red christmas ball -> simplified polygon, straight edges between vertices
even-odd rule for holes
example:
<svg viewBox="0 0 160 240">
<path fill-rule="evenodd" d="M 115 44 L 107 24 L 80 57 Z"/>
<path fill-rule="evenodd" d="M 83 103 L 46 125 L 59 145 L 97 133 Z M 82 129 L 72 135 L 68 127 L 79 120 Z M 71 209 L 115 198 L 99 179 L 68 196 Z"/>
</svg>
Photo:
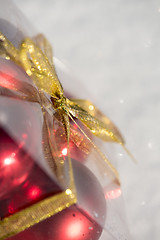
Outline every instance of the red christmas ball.
<svg viewBox="0 0 160 240">
<path fill-rule="evenodd" d="M 78 203 L 49 218 L 9 239 L 12 240 L 21 240 L 19 239 L 28 240 L 91 240 L 98 240 L 102 232 L 105 221 L 106 215 L 106 203 L 102 188 L 100 184 L 92 172 L 78 161 L 72 160 L 75 179 L 76 186 L 78 195 Z"/>
</svg>

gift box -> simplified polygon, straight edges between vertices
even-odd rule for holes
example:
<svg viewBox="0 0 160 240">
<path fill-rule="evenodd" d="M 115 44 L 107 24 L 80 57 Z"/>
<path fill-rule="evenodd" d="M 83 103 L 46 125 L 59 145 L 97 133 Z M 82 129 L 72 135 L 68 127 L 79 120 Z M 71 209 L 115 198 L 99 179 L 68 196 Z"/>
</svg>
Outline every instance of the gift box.
<svg viewBox="0 0 160 240">
<path fill-rule="evenodd" d="M 72 73 L 67 73 L 58 60 L 55 59 L 52 65 L 52 49 L 46 38 L 42 35 L 35 36 L 26 20 L 10 1 L 1 1 L 0 38 L 0 153 L 0 239 L 7 239 L 16 240 L 20 239 L 29 240 L 80 240 L 129 239 L 129 233 L 123 208 L 123 199 L 117 171 L 103 153 L 104 149 L 100 150 L 101 143 L 97 143 L 96 136 L 107 141 L 120 143 L 124 148 L 124 140 L 115 125 L 96 108 L 91 102 L 77 99 L 75 87 L 79 86 L 72 77 Z M 70 86 L 70 90 L 66 88 L 62 89 L 61 85 Z M 8 2 L 12 6 L 9 11 Z M 104 126 L 109 127 L 105 132 Z M 26 48 L 28 52 L 22 51 Z"/>
</svg>

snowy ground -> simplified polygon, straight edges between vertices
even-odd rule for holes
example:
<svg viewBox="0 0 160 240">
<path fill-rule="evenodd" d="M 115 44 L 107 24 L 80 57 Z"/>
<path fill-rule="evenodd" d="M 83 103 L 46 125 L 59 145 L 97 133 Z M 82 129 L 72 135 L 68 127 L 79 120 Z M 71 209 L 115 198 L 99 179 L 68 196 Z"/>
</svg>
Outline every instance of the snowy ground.
<svg viewBox="0 0 160 240">
<path fill-rule="evenodd" d="M 40 32 L 44 33 L 53 45 L 55 55 L 65 63 L 70 66 L 92 97 L 92 100 L 118 125 L 126 139 L 127 146 L 134 155 L 138 162 L 136 165 L 125 155 L 119 157 L 118 169 L 120 173 L 129 228 L 133 239 L 143 239 L 147 240 L 160 238 L 160 194 L 159 190 L 160 178 L 160 129 L 159 125 L 160 121 L 160 57 L 160 2 L 157 0 L 148 1 L 144 0 L 136 0 L 132 1 L 124 0 L 107 1 L 101 0 L 76 1 L 70 0 L 63 1 L 53 0 L 44 1 L 40 0 L 28 1 L 15 0 L 18 6 Z"/>
</svg>

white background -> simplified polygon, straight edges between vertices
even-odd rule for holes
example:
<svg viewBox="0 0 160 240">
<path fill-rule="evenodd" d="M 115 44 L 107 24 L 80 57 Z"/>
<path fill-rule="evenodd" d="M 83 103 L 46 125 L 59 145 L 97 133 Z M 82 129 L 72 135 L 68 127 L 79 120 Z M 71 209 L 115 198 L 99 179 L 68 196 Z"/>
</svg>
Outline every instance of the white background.
<svg viewBox="0 0 160 240">
<path fill-rule="evenodd" d="M 29 0 L 25 1 L 19 0 L 15 0 L 18 6 L 37 29 L 45 34 L 52 44 L 54 48 L 54 55 L 70 66 L 72 70 L 80 80 L 92 97 L 92 101 L 116 123 L 125 137 L 127 146 L 134 155 L 138 162 L 134 164 L 125 153 L 118 157 L 118 168 L 121 178 L 123 193 L 130 231 L 133 239 L 143 239 L 147 240 L 154 239 L 160 239 L 160 146 L 160 35 L 160 1 L 138 0 L 131 1 L 127 0 L 87 0 L 76 1 L 70 0 L 62 1 L 54 0 Z"/>
</svg>

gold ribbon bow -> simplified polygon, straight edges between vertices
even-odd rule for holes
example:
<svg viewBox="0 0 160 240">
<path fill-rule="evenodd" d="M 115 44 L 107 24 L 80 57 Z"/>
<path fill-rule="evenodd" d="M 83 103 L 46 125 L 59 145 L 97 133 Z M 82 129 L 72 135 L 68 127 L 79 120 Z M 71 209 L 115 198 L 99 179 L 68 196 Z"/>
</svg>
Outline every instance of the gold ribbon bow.
<svg viewBox="0 0 160 240">
<path fill-rule="evenodd" d="M 113 123 L 94 106 L 90 101 L 77 99 L 69 99 L 65 97 L 63 88 L 57 76 L 53 62 L 52 49 L 46 38 L 42 35 L 37 35 L 33 40 L 29 38 L 24 39 L 18 49 L 0 32 L 0 56 L 15 63 L 21 67 L 33 81 L 34 86 L 27 83 L 24 83 L 17 85 L 12 84 L 12 92 L 3 83 L 0 91 L 1 95 L 6 94 L 12 97 L 17 97 L 28 101 L 41 102 L 42 106 L 42 110 L 44 113 L 45 127 L 49 133 L 48 116 L 52 114 L 56 110 L 57 119 L 64 127 L 68 149 L 69 181 L 68 188 L 63 192 L 55 196 L 45 199 L 34 205 L 0 221 L 0 239 L 4 239 L 17 233 L 51 216 L 77 202 L 77 199 L 72 166 L 70 155 L 69 143 L 70 139 L 83 151 L 87 151 L 87 147 L 82 143 L 78 145 L 81 131 L 81 137 L 86 138 L 88 143 L 98 152 L 105 163 L 108 174 L 112 179 L 116 178 L 119 183 L 119 176 L 117 171 L 110 162 L 75 120 L 77 119 L 90 130 L 92 134 L 105 141 L 112 141 L 120 144 L 128 151 L 125 147 L 123 138 L 118 130 Z M 50 137 L 44 139 L 49 142 L 51 154 L 53 157 L 50 162 L 50 167 L 54 168 L 54 173 L 59 177 L 62 173 L 62 166 L 54 153 L 56 150 L 51 142 Z M 79 130 L 74 134 L 73 128 L 69 121 L 72 120 Z M 23 93 L 22 95 L 16 94 L 18 93 Z"/>
</svg>

